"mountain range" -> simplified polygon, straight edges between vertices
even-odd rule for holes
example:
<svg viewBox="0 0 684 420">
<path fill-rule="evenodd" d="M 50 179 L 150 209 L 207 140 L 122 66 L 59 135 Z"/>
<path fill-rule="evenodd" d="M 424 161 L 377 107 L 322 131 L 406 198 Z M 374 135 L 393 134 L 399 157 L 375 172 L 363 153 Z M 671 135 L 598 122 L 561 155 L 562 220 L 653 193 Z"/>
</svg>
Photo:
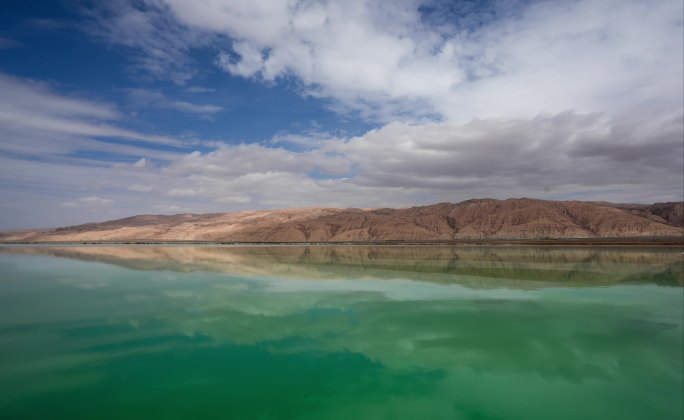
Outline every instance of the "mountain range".
<svg viewBox="0 0 684 420">
<path fill-rule="evenodd" d="M 454 204 L 446 203 L 400 209 L 382 208 L 365 209 L 353 208 L 313 208 L 249 211 L 205 214 L 141 215 L 111 221 L 50 229 L 0 232 L 0 242 L 30 242 L 133 241 L 282 242 L 433 241 L 492 239 L 510 240 L 525 239 L 679 237 L 684 235 L 684 202 L 645 204 L 619 204 L 603 202 L 555 201 L 521 198 L 504 200 L 488 199 L 473 199 Z"/>
</svg>

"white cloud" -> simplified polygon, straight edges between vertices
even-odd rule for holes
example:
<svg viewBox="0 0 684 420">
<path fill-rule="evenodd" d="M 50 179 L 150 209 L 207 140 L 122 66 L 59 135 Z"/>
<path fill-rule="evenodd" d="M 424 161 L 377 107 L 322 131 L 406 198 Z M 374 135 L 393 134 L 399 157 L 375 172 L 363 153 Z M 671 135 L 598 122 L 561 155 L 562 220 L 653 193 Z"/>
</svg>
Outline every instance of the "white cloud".
<svg viewBox="0 0 684 420">
<path fill-rule="evenodd" d="M 219 54 L 218 64 L 231 74 L 272 82 L 291 75 L 301 80 L 307 94 L 336 99 L 338 106 L 373 113 L 374 106 L 381 104 L 389 108 L 393 113 L 401 111 L 409 105 L 397 101 L 408 101 L 411 105 L 419 104 L 429 109 L 413 110 L 413 114 L 431 114 L 429 95 L 447 91 L 464 77 L 462 70 L 457 66 L 451 48 L 443 49 L 432 43 L 438 36 L 421 27 L 415 2 L 395 2 L 390 9 L 379 2 L 352 1 L 348 2 L 225 2 L 205 3 L 203 8 L 191 8 L 184 2 L 168 1 L 167 3 L 179 21 L 191 28 L 225 35 L 234 41 L 223 45 L 225 52 Z"/>
<path fill-rule="evenodd" d="M 185 81 L 192 77 L 192 67 L 188 52 L 201 46 L 218 49 L 217 64 L 231 74 L 271 83 L 287 77 L 296 80 L 305 94 L 332 99 L 333 108 L 345 112 L 350 110 L 387 122 L 398 118 L 415 121 L 427 117 L 467 120 L 472 117 L 530 116 L 545 112 L 556 113 L 571 109 L 580 112 L 622 112 L 642 106 L 670 107 L 681 104 L 683 62 L 682 3 L 678 0 L 597 0 L 514 2 L 468 8 L 465 2 L 446 7 L 439 2 L 408 0 L 389 3 L 379 1 L 209 0 L 189 3 L 181 0 L 146 1 L 145 11 L 125 2 L 107 18 L 97 17 L 109 42 L 127 46 L 148 59 L 149 72 L 160 77 L 183 71 Z M 431 14 L 421 13 L 423 3 L 439 9 Z"/>
<path fill-rule="evenodd" d="M 315 129 L 313 130 L 307 130 L 297 134 L 288 132 L 282 132 L 275 135 L 269 140 L 269 144 L 276 146 L 280 146 L 285 145 L 291 147 L 308 150 L 316 149 L 321 147 L 327 143 L 344 141 L 344 136 L 334 135 L 333 134 Z"/>
<path fill-rule="evenodd" d="M 258 172 L 268 172 L 307 173 L 317 169 L 328 174 L 336 174 L 345 173 L 350 170 L 350 162 L 342 156 L 328 154 L 322 149 L 300 152 L 294 152 L 279 148 L 266 147 L 258 144 L 242 144 L 233 146 L 225 145 L 212 152 L 204 154 L 197 152 L 184 156 L 165 168 L 164 171 L 175 174 L 192 175 L 200 174 L 207 175 L 215 175 L 221 177 L 231 177 Z"/>
<path fill-rule="evenodd" d="M 339 206 L 367 207 L 406 206 L 444 201 L 454 202 L 476 197 L 505 198 L 527 196 L 551 199 L 576 199 L 645 202 L 681 200 L 682 171 L 684 155 L 682 110 L 666 117 L 624 115 L 617 119 L 598 114 L 580 114 L 568 112 L 531 118 L 473 120 L 467 123 L 447 122 L 417 125 L 393 123 L 355 138 L 314 139 L 307 148 L 297 151 L 257 144 L 224 146 L 210 153 L 195 152 L 182 156 L 167 165 L 141 168 L 139 174 L 150 188 L 147 196 L 177 200 L 190 209 L 194 203 L 220 211 L 278 207 Z"/>
<path fill-rule="evenodd" d="M 236 75 L 247 77 L 251 77 L 260 72 L 265 64 L 263 54 L 258 48 L 253 47 L 247 43 L 241 42 L 233 43 L 233 50 L 240 58 L 233 58 L 230 54 L 224 53 L 220 53 L 217 59 L 218 65 L 230 73 Z"/>
<path fill-rule="evenodd" d="M 541 115 L 531 119 L 490 119 L 461 123 L 447 122 L 416 126 L 394 123 L 340 145 L 337 150 L 357 166 L 358 175 L 352 181 L 361 185 L 418 190 L 436 197 L 462 199 L 486 195 L 502 198 L 513 196 L 528 196 L 558 198 L 574 193 L 580 196 L 591 197 L 594 191 L 611 191 L 610 195 L 636 201 L 667 198 L 681 199 L 682 171 L 684 156 L 682 109 L 666 117 L 625 115 L 618 118 L 610 118 L 596 114 L 578 114 L 567 112 L 554 115 Z"/>
<path fill-rule="evenodd" d="M 61 207 L 68 208 L 73 208 L 86 207 L 93 208 L 107 206 L 111 206 L 114 202 L 111 200 L 93 196 L 89 196 L 87 197 L 82 197 L 72 201 L 68 201 L 61 203 Z"/>
</svg>

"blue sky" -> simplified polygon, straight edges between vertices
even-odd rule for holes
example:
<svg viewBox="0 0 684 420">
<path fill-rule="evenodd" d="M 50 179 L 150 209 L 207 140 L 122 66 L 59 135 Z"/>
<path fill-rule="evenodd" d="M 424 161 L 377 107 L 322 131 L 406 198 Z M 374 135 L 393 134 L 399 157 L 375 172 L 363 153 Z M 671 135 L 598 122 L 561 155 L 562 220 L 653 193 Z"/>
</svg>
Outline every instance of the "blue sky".
<svg viewBox="0 0 684 420">
<path fill-rule="evenodd" d="M 681 200 L 684 187 L 682 2 L 677 0 L 471 1 L 245 1 L 117 0 L 106 2 L 68 1 L 4 1 L 0 26 L 0 228 L 46 227 L 110 219 L 144 213 L 210 212 L 289 207 L 327 206 L 362 207 L 408 206 L 481 197 L 524 197 L 641 202 Z"/>
</svg>

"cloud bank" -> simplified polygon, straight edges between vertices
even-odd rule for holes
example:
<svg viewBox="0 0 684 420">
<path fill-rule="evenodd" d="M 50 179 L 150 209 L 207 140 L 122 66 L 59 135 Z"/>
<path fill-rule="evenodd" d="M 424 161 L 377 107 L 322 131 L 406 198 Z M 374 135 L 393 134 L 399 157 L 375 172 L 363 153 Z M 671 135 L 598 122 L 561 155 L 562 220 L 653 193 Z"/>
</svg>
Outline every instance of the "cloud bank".
<svg viewBox="0 0 684 420">
<path fill-rule="evenodd" d="M 194 151 L 180 140 L 134 133 L 116 127 L 117 112 L 109 106 L 60 95 L 47 87 L 28 80 L 2 76 L 0 80 L 6 90 L 14 93 L 13 99 L 0 99 L 3 121 L 0 136 L 14 141 L 2 142 L 0 182 L 8 186 L 1 211 L 7 228 L 18 224 L 35 225 L 33 218 L 51 208 L 48 223 L 57 224 L 154 212 L 217 211 L 282 207 L 327 206 L 379 207 L 415 205 L 488 196 L 498 198 L 526 196 L 554 199 L 575 199 L 650 202 L 682 199 L 682 171 L 684 156 L 682 112 L 611 116 L 570 112 L 540 115 L 530 118 L 494 118 L 414 124 L 394 122 L 356 137 L 312 136 L 282 136 L 260 144 L 224 144 L 208 152 Z M 78 157 L 78 153 L 94 149 L 122 157 L 116 162 Z M 118 143 L 102 141 L 104 135 L 142 141 Z M 288 140 L 303 143 L 306 147 L 286 148 Z M 22 106 L 33 101 L 44 105 L 34 109 Z M 157 148 L 168 143 L 179 147 L 165 150 Z M 33 124 L 48 119 L 50 124 Z"/>
</svg>

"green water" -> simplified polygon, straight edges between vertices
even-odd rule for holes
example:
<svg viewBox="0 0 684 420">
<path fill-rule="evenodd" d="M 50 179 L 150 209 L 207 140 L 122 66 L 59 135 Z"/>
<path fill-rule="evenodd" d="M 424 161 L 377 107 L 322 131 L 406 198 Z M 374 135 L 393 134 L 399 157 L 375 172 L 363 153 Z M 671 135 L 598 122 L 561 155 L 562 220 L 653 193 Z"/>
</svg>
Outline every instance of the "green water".
<svg viewBox="0 0 684 420">
<path fill-rule="evenodd" d="M 235 419 L 677 419 L 683 418 L 684 368 L 684 272 L 682 250 L 661 249 L 385 247 L 176 247 L 130 246 L 50 247 L 0 247 L 0 418 L 5 419 L 156 419 L 204 418 Z"/>
</svg>

